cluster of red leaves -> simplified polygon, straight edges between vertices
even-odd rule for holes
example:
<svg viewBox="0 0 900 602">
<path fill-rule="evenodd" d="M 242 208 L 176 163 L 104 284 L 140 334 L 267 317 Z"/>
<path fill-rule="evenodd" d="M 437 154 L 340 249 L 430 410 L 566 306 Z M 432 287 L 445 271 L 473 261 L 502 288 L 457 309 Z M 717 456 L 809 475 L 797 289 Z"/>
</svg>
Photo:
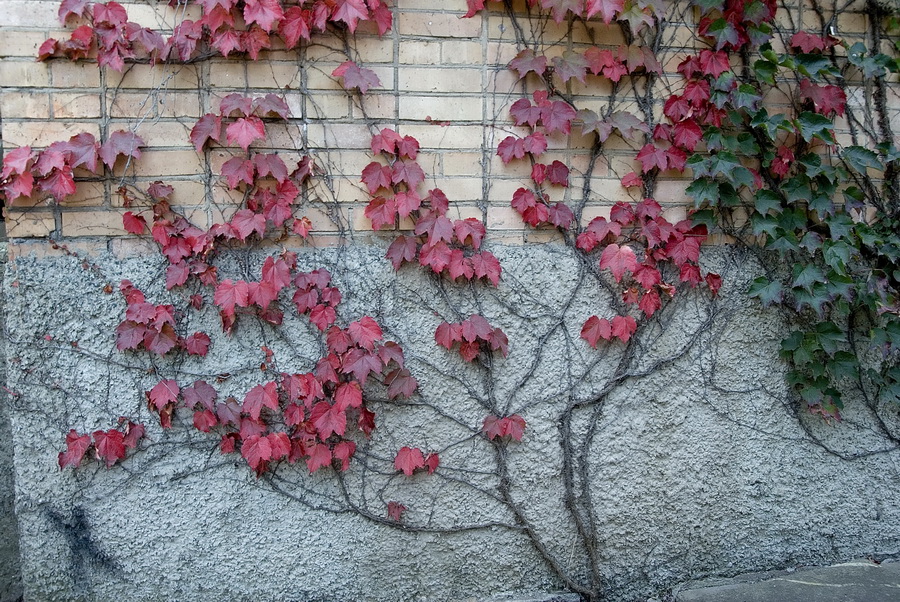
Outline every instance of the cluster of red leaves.
<svg viewBox="0 0 900 602">
<path fill-rule="evenodd" d="M 418 448 L 402 447 L 397 453 L 395 457 L 394 464 L 395 469 L 402 472 L 407 476 L 412 476 L 415 471 L 420 470 L 427 470 L 429 474 L 433 474 L 439 465 L 439 457 L 437 453 L 430 453 L 426 455 Z"/>
<path fill-rule="evenodd" d="M 526 421 L 519 414 L 514 414 L 503 418 L 493 415 L 489 415 L 484 419 L 483 424 L 482 431 L 490 441 L 499 438 L 508 437 L 517 441 L 521 441 L 526 427 Z"/>
<path fill-rule="evenodd" d="M 205 48 L 212 48 L 226 57 L 233 53 L 246 53 L 251 60 L 256 60 L 262 50 L 272 48 L 272 36 L 279 37 L 287 49 L 295 48 L 301 40 L 309 41 L 313 32 L 326 30 L 329 24 L 346 27 L 352 34 L 361 22 L 373 22 L 381 36 L 392 27 L 392 13 L 384 0 L 318 0 L 299 4 L 277 0 L 193 0 L 203 8 L 200 20 L 182 20 L 167 38 L 158 31 L 130 22 L 125 8 L 116 2 L 92 3 L 87 0 L 63 0 L 59 10 L 60 20 L 64 25 L 71 16 L 88 21 L 76 29 L 69 40 L 62 42 L 52 39 L 45 41 L 39 49 L 40 60 L 60 55 L 73 60 L 83 59 L 96 49 L 99 65 L 122 71 L 126 60 L 135 58 L 148 59 L 153 64 L 165 61 L 189 61 Z"/>
<path fill-rule="evenodd" d="M 479 250 L 486 231 L 483 223 L 473 217 L 454 221 L 447 217 L 450 202 L 440 189 L 431 189 L 423 199 L 417 189 L 425 181 L 425 173 L 416 161 L 419 150 L 419 142 L 411 136 L 401 136 L 393 130 L 386 128 L 372 138 L 371 147 L 373 154 L 385 156 L 387 164 L 376 161 L 369 163 L 363 170 L 361 180 L 373 196 L 364 212 L 375 230 L 395 226 L 398 219 L 412 219 L 414 235 L 400 235 L 389 246 L 386 256 L 397 270 L 403 263 L 418 260 L 420 265 L 430 267 L 435 274 L 448 274 L 451 279 L 486 279 L 496 286 L 499 281 L 502 266 L 491 252 Z"/>
<path fill-rule="evenodd" d="M 99 461 L 104 462 L 108 468 L 126 457 L 126 449 L 134 449 L 145 434 L 144 426 L 121 417 L 117 428 L 95 431 L 91 434 L 80 434 L 72 428 L 65 437 L 66 451 L 59 453 L 58 462 L 60 469 L 68 467 L 76 468 L 80 466 L 85 456 L 93 450 L 93 457 Z"/>
<path fill-rule="evenodd" d="M 760 27 L 771 22 L 775 15 L 777 7 L 776 0 L 725 0 L 720 4 L 708 9 L 701 18 L 697 30 L 700 35 L 708 38 L 717 50 L 738 50 L 751 42 L 758 45 L 771 38 L 770 28 Z"/>
<path fill-rule="evenodd" d="M 552 19 L 558 24 L 571 17 L 590 19 L 598 15 L 607 25 L 617 19 L 628 23 L 635 34 L 639 32 L 642 27 L 652 25 L 654 20 L 654 16 L 661 17 L 657 12 L 659 6 L 651 2 L 638 2 L 631 0 L 528 0 L 527 4 L 531 8 L 538 6 L 551 12 Z M 498 3 L 502 0 L 466 0 L 468 10 L 464 17 L 468 18 L 473 16 L 485 8 L 487 2 Z"/>
<path fill-rule="evenodd" d="M 553 72 L 564 84 L 574 78 L 583 84 L 587 84 L 587 75 L 601 76 L 617 83 L 625 74 L 655 73 L 661 74 L 662 67 L 649 47 L 636 45 L 621 45 L 614 49 L 602 49 L 594 45 L 583 52 L 567 51 L 561 56 L 553 57 L 549 62 L 545 56 L 536 54 L 530 49 L 521 50 L 508 66 L 522 78 L 532 71 L 542 78 L 551 67 Z"/>
<path fill-rule="evenodd" d="M 201 379 L 181 389 L 175 380 L 162 380 L 146 394 L 149 409 L 159 414 L 161 425 L 169 429 L 174 413 L 180 408 L 193 412 L 193 426 L 203 432 L 217 431 L 221 435 L 220 448 L 222 453 L 239 452 L 258 476 L 266 471 L 270 463 L 286 459 L 290 464 L 303 459 L 311 473 L 338 461 L 340 470 L 347 470 L 357 444 L 349 437 L 355 430 L 369 437 L 375 428 L 375 414 L 365 406 L 363 389 L 369 377 L 375 374 L 388 388 L 392 397 L 412 395 L 418 385 L 405 367 L 402 349 L 394 342 L 383 342 L 383 333 L 373 318 L 365 317 L 343 329 L 332 325 L 326 336 L 328 352 L 318 363 L 315 371 L 301 374 L 282 373 L 274 379 L 252 387 L 240 402 L 233 397 L 219 401 L 217 389 Z M 266 349 L 267 361 L 272 361 L 272 352 Z M 437 467 L 436 457 L 427 466 Z"/>
<path fill-rule="evenodd" d="M 599 246 L 603 247 L 599 261 L 599 268 L 609 270 L 619 284 L 627 277 L 623 301 L 635 305 L 649 318 L 661 308 L 663 299 L 675 295 L 675 286 L 664 281 L 662 267 L 668 263 L 678 270 L 678 279 L 695 287 L 703 281 L 715 295 L 721 286 L 721 276 L 713 273 L 702 274 L 698 263 L 701 243 L 708 237 L 706 227 L 702 225 L 693 226 L 689 219 L 673 224 L 663 217 L 661 207 L 654 199 L 645 199 L 636 204 L 616 203 L 611 210 L 609 220 L 603 217 L 594 218 L 577 239 L 576 244 L 579 249 L 589 253 Z M 618 316 L 611 321 L 594 316 L 583 325 L 582 336 L 594 347 L 600 339 L 610 340 L 614 336 L 626 343 L 636 329 L 636 321 L 628 316 Z M 633 245 L 641 249 L 641 258 L 636 254 Z"/>
<path fill-rule="evenodd" d="M 141 156 L 140 146 L 144 144 L 143 140 L 134 133 L 120 130 L 110 134 L 104 144 L 99 144 L 91 133 L 82 133 L 71 137 L 69 141 L 56 141 L 43 151 L 35 151 L 29 146 L 23 146 L 6 153 L 0 173 L 0 192 L 9 202 L 21 196 L 29 197 L 36 193 L 47 194 L 58 202 L 75 193 L 75 169 L 81 168 L 96 175 L 101 175 L 104 165 L 112 169 L 119 156 L 137 159 Z"/>
<path fill-rule="evenodd" d="M 489 352 L 500 351 L 504 358 L 508 355 L 508 339 L 501 329 L 492 327 L 486 319 L 479 315 L 474 314 L 465 320 L 459 323 L 442 322 L 437 328 L 435 334 L 435 340 L 437 344 L 450 350 L 455 344 L 459 343 L 459 352 L 465 361 L 472 362 L 481 351 Z"/>
<path fill-rule="evenodd" d="M 174 349 L 183 349 L 192 355 L 206 356 L 210 343 L 210 337 L 202 332 L 197 332 L 185 338 L 178 336 L 175 331 L 175 311 L 173 305 L 155 305 L 146 302 L 144 294 L 128 280 L 123 280 L 120 285 L 120 289 L 126 301 L 125 319 L 116 328 L 116 346 L 119 351 L 144 349 L 162 356 Z"/>
</svg>

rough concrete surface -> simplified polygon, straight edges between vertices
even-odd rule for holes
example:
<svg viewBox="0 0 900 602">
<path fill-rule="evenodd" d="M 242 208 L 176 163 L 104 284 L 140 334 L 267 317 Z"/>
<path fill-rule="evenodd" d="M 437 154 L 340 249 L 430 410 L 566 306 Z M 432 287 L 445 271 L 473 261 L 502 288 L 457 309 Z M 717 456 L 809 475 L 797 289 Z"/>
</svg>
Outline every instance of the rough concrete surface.
<svg viewBox="0 0 900 602">
<path fill-rule="evenodd" d="M 99 271 L 83 270 L 79 258 L 22 256 L 7 271 L 10 387 L 18 394 L 11 411 L 23 579 L 30 600 L 382 600 L 426 601 L 475 599 L 567 590 L 520 529 L 523 519 L 559 568 L 583 584 L 588 579 L 587 554 L 564 503 L 558 426 L 563 407 L 579 402 L 570 420 L 590 485 L 593 531 L 605 590 L 611 600 L 647 599 L 686 580 L 900 553 L 898 453 L 880 425 L 898 433 L 897 409 L 868 407 L 849 398 L 843 423 L 828 423 L 795 411 L 776 352 L 785 329 L 775 313 L 762 311 L 742 293 L 755 273 L 745 258 L 722 250 L 705 251 L 705 259 L 727 282 L 716 301 L 703 291 L 681 290 L 640 336 L 635 357 L 624 364 L 628 377 L 609 385 L 623 359 L 621 343 L 591 349 L 578 337 L 583 321 L 591 315 L 612 316 L 609 292 L 587 277 L 576 256 L 562 246 L 492 247 L 504 268 L 500 288 L 457 285 L 431 277 L 415 265 L 394 273 L 377 245 L 300 252 L 304 268 L 329 267 L 345 298 L 338 311 L 341 325 L 370 314 L 405 348 L 408 366 L 420 383 L 420 394 L 409 401 L 386 402 L 379 384 L 366 385 L 379 427 L 341 483 L 329 469 L 310 476 L 303 466 L 280 466 L 273 477 L 256 478 L 237 455 L 220 456 L 217 437 L 190 429 L 190 415 L 177 415 L 174 428 L 164 431 L 146 408 L 143 392 L 165 376 L 186 385 L 201 377 L 215 383 L 221 394 L 240 397 L 261 380 L 262 344 L 274 350 L 281 372 L 311 370 L 324 349 L 307 319 L 289 315 L 278 330 L 245 316 L 231 338 L 222 337 L 209 293 L 204 310 L 181 317 L 182 333 L 204 330 L 214 337 L 208 358 L 179 360 L 115 351 L 112 334 L 126 307 L 119 293 L 104 294 L 104 286 L 128 277 L 155 303 L 171 302 L 182 311 L 193 289 L 168 293 L 162 287 L 164 265 L 153 252 L 123 259 L 114 251 L 92 259 Z M 66 431 L 110 428 L 122 414 L 147 423 L 149 439 L 140 451 L 109 471 L 93 463 L 73 471 L 56 467 Z M 510 337 L 510 356 L 470 365 L 433 342 L 440 320 L 458 321 L 477 311 Z M 498 453 L 478 432 L 488 413 L 521 414 L 528 423 L 524 440 L 506 446 L 508 492 L 521 512 L 517 520 L 499 494 Z M 441 453 L 441 466 L 434 475 L 397 476 L 390 463 L 397 449 L 407 445 Z M 253 279 L 265 254 L 235 253 L 219 263 L 220 277 Z M 413 533 L 378 522 L 391 499 L 406 505 L 405 523 L 422 529 Z"/>
<path fill-rule="evenodd" d="M 701 584 L 691 584 L 685 589 L 676 593 L 676 602 L 805 602 L 813 600 L 817 602 L 893 602 L 900 599 L 900 562 L 886 562 L 878 565 L 866 559 L 833 566 L 787 572 L 782 570 L 776 574 L 763 574 Z"/>
<path fill-rule="evenodd" d="M 0 602 L 9 602 L 19 599 L 22 593 L 20 574 L 18 540 L 18 527 L 14 507 L 13 450 L 8 408 L 8 397 L 5 390 L 0 389 Z M 6 383 L 5 348 L 0 348 L 0 383 Z M 7 254 L 5 241 L 0 243 L 0 263 L 5 268 Z M 2 291 L 0 291 L 0 315 L 5 314 Z M 0 322 L 0 333 L 5 331 Z"/>
</svg>

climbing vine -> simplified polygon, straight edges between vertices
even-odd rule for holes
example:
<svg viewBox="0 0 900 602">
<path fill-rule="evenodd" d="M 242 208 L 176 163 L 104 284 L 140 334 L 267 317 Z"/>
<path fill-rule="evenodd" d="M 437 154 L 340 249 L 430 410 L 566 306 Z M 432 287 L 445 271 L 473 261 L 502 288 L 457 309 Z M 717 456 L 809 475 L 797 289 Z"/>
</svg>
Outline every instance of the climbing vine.
<svg viewBox="0 0 900 602">
<path fill-rule="evenodd" d="M 847 393 L 863 399 L 893 451 L 900 442 L 883 415 L 900 401 L 900 153 L 890 119 L 892 79 L 898 72 L 896 17 L 870 2 L 868 42 L 844 40 L 833 30 L 839 9 L 812 2 L 822 30 L 787 32 L 778 27 L 775 1 L 700 0 L 668 6 L 649 0 L 530 0 L 519 11 L 510 1 L 467 0 L 469 19 L 484 11 L 502 11 L 512 25 L 517 52 L 507 68 L 516 76 L 516 97 L 493 132 L 503 169 L 530 168 L 508 202 L 527 228 L 552 234 L 573 254 L 579 282 L 603 297 L 596 310 L 572 317 L 574 292 L 540 335 L 539 344 L 559 334 L 589 357 L 581 375 L 574 372 L 549 425 L 522 417 L 539 402 L 515 403 L 543 355 L 524 359 L 525 375 L 504 400 L 492 388 L 498 364 L 513 358 L 517 341 L 503 320 L 484 311 L 485 294 L 502 300 L 507 272 L 489 245 L 486 215 L 453 219 L 451 194 L 428 186 L 419 139 L 369 120 L 371 157 L 357 180 L 369 196 L 363 214 L 375 232 L 394 230 L 384 256 L 401 278 L 413 269 L 427 275 L 450 309 L 433 330 L 433 341 L 448 358 L 460 355 L 462 376 L 433 372 L 463 382 L 478 401 L 478 413 L 462 416 L 428 397 L 400 342 L 391 340 L 383 319 L 343 314 L 343 294 L 329 270 L 304 268 L 295 249 L 268 254 L 251 276 L 228 272 L 227 255 L 265 243 L 300 244 L 315 238 L 313 221 L 303 213 L 318 201 L 313 188 L 332 190 L 333 173 L 304 147 L 299 154 L 264 150 L 272 128 L 296 124 L 288 103 L 279 95 L 228 94 L 194 123 L 188 139 L 197 153 L 226 152 L 215 176 L 236 203 L 220 222 L 201 229 L 179 210 L 176 189 L 162 181 L 146 186 L 120 178 L 124 231 L 153 241 L 164 258 L 166 290 L 183 295 L 181 306 L 153 302 L 129 280 L 119 282 L 124 314 L 113 335 L 117 351 L 154 358 L 153 383 L 143 394 L 147 410 L 163 429 L 174 429 L 180 414 L 226 456 L 240 457 L 263 485 L 309 506 L 295 463 L 310 473 L 335 471 L 337 508 L 401 529 L 444 532 L 501 527 L 525 536 L 564 586 L 592 601 L 609 592 L 592 484 L 591 446 L 611 393 L 681 359 L 715 319 L 717 298 L 728 277 L 706 269 L 700 253 L 712 235 L 756 255 L 765 272 L 746 291 L 764 306 L 778 306 L 794 328 L 781 346 L 790 385 L 809 411 L 839 421 Z M 39 48 L 40 61 L 97 59 L 98 67 L 118 71 L 139 61 L 150 65 L 196 63 L 216 56 L 256 60 L 275 45 L 292 52 L 324 35 L 339 40 L 346 57 L 330 74 L 365 111 L 368 90 L 382 86 L 377 73 L 352 51 L 353 34 L 362 26 L 387 36 L 395 14 L 383 0 L 200 0 L 200 19 L 180 18 L 169 34 L 135 24 L 121 4 L 65 0 L 58 9 L 61 23 L 76 26 L 68 40 L 49 39 Z M 43 197 L 62 204 L 77 191 L 77 169 L 95 178 L 111 178 L 116 164 L 140 162 L 145 142 L 133 131 L 118 129 L 98 139 L 86 132 L 37 150 L 25 145 L 5 153 L 0 185 L 7 204 L 23 197 Z M 248 323 L 278 329 L 295 316 L 305 319 L 322 353 L 304 366 L 264 345 L 256 384 L 239 391 L 212 376 L 186 381 L 165 373 L 174 357 L 204 358 L 219 341 L 209 333 L 182 329 L 183 313 L 203 311 L 212 305 L 225 335 L 237 334 Z M 583 562 L 564 564 L 510 474 L 515 455 L 535 428 L 557 429 L 562 498 Z M 502 510 L 505 519 L 431 523 L 408 499 L 390 499 L 383 487 L 377 502 L 347 488 L 355 464 L 369 479 L 446 479 Z M 379 404 L 422 404 L 465 434 L 442 450 L 396 444 L 386 456 L 369 449 L 381 426 Z M 79 468 L 94 459 L 110 469 L 149 442 L 151 426 L 134 416 L 121 418 L 111 428 L 60 435 L 59 468 Z M 708 313 L 686 345 L 660 354 L 649 342 L 666 331 L 681 298 L 702 299 Z M 591 181 L 615 143 L 627 143 L 630 168 L 619 174 L 622 195 L 607 200 Z M 474 440 L 492 455 L 482 472 L 446 463 L 447 452 Z M 662 178 L 681 177 L 693 205 L 686 215 L 656 198 Z M 617 29 L 625 44 L 571 43 L 573 33 L 598 24 Z M 694 25 L 695 43 L 674 60 L 667 44 L 670 21 Z M 586 165 L 577 167 L 555 152 L 577 134 L 589 140 Z M 593 373 L 602 358 L 610 363 L 603 384 L 585 393 L 575 383 Z M 551 22 L 567 31 L 561 43 L 543 35 Z M 588 215 L 600 201 L 609 214 Z M 567 324 L 578 320 L 573 341 Z M 604 90 L 601 109 L 594 90 Z"/>
</svg>

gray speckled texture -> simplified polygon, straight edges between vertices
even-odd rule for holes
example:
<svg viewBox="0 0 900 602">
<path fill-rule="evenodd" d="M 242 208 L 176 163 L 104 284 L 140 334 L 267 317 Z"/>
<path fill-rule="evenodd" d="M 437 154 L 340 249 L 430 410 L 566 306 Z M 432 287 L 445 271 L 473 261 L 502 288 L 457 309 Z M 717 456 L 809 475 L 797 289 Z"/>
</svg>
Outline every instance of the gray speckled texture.
<svg viewBox="0 0 900 602">
<path fill-rule="evenodd" d="M 333 472 L 286 468 L 275 492 L 267 479 L 257 480 L 238 457 L 218 454 L 216 438 L 189 429 L 189 416 L 179 416 L 172 431 L 163 432 L 144 408 L 143 392 L 155 383 L 150 367 L 182 383 L 230 372 L 221 393 L 240 395 L 260 380 L 261 344 L 274 348 L 282 371 L 309 370 L 322 349 L 305 319 L 287 317 L 282 333 L 244 318 L 230 340 L 217 335 L 217 317 L 211 307 L 183 319 L 184 332 L 206 329 L 215 339 L 207 359 L 179 362 L 114 351 L 112 332 L 125 310 L 120 294 L 103 294 L 104 279 L 81 269 L 75 258 L 25 258 L 19 258 L 7 273 L 10 386 L 21 394 L 12 411 L 23 580 L 30 600 L 373 600 L 434 601 L 558 591 L 562 586 L 523 535 L 512 528 L 490 527 L 454 533 L 406 533 L 342 511 Z M 742 294 L 753 271 L 741 257 L 711 248 L 704 257 L 727 281 L 716 303 L 705 292 L 681 291 L 642 336 L 634 376 L 610 392 L 601 413 L 575 412 L 576 432 L 595 419 L 596 437 L 585 447 L 605 577 L 611 600 L 643 599 L 689 579 L 900 552 L 900 483 L 896 451 L 844 460 L 837 456 L 890 448 L 865 405 L 850 401 L 842 424 L 795 416 L 776 353 L 785 329 L 774 312 L 763 312 Z M 346 478 L 352 501 L 383 517 L 385 500 L 401 500 L 408 508 L 407 521 L 437 530 L 492 522 L 513 523 L 510 512 L 494 499 L 493 450 L 477 433 L 489 408 L 523 415 L 529 424 L 524 441 L 508 446 L 511 489 L 548 549 L 574 574 L 583 574 L 583 554 L 561 500 L 560 458 L 556 422 L 565 402 L 589 399 L 603 389 L 621 356 L 621 344 L 592 351 L 577 335 L 589 315 L 611 316 L 608 293 L 589 279 L 581 281 L 575 255 L 560 246 L 493 247 L 505 270 L 500 289 L 442 284 L 410 265 L 395 276 L 379 247 L 360 246 L 300 253 L 301 265 L 329 267 L 345 296 L 338 315 L 344 324 L 365 314 L 376 316 L 388 336 L 402 343 L 421 390 L 419 401 L 373 404 L 379 424 L 368 450 L 371 470 L 351 469 Z M 150 442 L 120 467 L 59 471 L 55 463 L 67 429 L 109 428 L 121 414 L 148 421 Z M 442 318 L 454 321 L 478 311 L 510 336 L 510 357 L 494 359 L 491 374 L 434 345 L 433 331 Z M 161 286 L 163 266 L 152 252 L 138 258 L 97 257 L 95 261 L 112 282 L 128 277 L 154 302 L 185 307 L 188 292 L 166 293 Z M 403 444 L 441 451 L 442 467 L 435 476 L 393 477 L 388 461 Z M 264 255 L 236 255 L 219 266 L 224 277 L 253 277 Z M 898 431 L 896 408 L 881 412 L 888 427 Z"/>
<path fill-rule="evenodd" d="M 22 594 L 22 585 L 20 575 L 18 540 L 18 527 L 14 507 L 13 448 L 8 409 L 8 396 L 5 390 L 0 390 L 0 602 L 9 602 L 19 599 Z M 0 347 L 0 356 L 4 358 L 0 362 L 0 383 L 6 383 L 5 347 Z M 5 268 L 7 253 L 5 241 L 0 243 L 0 263 Z M 0 290 L 0 315 L 5 314 L 2 292 Z M 0 324 L 0 333 L 5 331 Z"/>
</svg>

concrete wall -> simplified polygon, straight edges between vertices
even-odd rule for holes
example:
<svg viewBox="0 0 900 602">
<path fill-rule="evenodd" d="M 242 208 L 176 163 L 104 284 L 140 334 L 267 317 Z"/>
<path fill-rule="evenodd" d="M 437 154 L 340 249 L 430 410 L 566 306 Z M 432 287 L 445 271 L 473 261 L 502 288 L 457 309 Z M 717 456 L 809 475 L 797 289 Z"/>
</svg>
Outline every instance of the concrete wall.
<svg viewBox="0 0 900 602">
<path fill-rule="evenodd" d="M 157 382 L 148 367 L 183 383 L 227 371 L 221 391 L 240 395 L 259 380 L 260 343 L 271 346 L 285 371 L 309 369 L 320 349 L 306 320 L 289 318 L 283 339 L 251 318 L 241 321 L 233 339 L 217 338 L 206 361 L 179 363 L 114 352 L 111 332 L 125 308 L 120 296 L 103 293 L 104 279 L 131 278 L 154 303 L 185 300 L 161 290 L 159 260 L 116 246 L 92 259 L 104 275 L 83 271 L 78 258 L 21 254 L 8 270 L 8 327 L 18 344 L 10 358 L 10 387 L 22 394 L 12 417 L 23 575 L 27 599 L 148 600 L 244 598 L 310 600 L 447 600 L 558 589 L 561 585 L 521 532 L 499 526 L 447 533 L 408 533 L 368 521 L 347 510 L 331 470 L 310 476 L 303 467 L 281 467 L 276 480 L 256 479 L 239 457 L 219 455 L 217 437 L 194 432 L 184 415 L 165 433 L 146 410 L 142 392 Z M 644 335 L 634 372 L 665 359 L 658 369 L 613 388 L 596 419 L 596 437 L 587 449 L 603 568 L 614 601 L 654 595 L 682 580 L 766 568 L 794 566 L 900 553 L 898 453 L 863 403 L 849 403 L 843 423 L 828 423 L 793 411 L 776 354 L 783 331 L 776 313 L 761 311 L 743 295 L 753 264 L 730 251 L 710 249 L 705 265 L 722 271 L 726 284 L 718 301 L 687 290 Z M 585 313 L 606 313 L 608 296 L 588 280 L 576 278 L 578 259 L 564 246 L 541 245 L 525 247 L 491 246 L 506 270 L 499 290 L 468 291 L 442 286 L 415 267 L 394 274 L 377 246 L 301 253 L 302 267 L 329 267 L 346 297 L 340 313 L 344 323 L 366 314 L 378 317 L 389 337 L 403 344 L 422 393 L 411 402 L 373 403 L 379 426 L 367 450 L 366 472 L 358 464 L 345 477 L 352 502 L 383 518 L 385 500 L 401 500 L 408 508 L 406 523 L 435 530 L 469 527 L 490 521 L 515 526 L 509 510 L 495 500 L 497 479 L 466 471 L 492 471 L 497 464 L 490 447 L 477 433 L 488 397 L 528 420 L 525 440 L 509 445 L 511 491 L 549 551 L 577 576 L 585 559 L 562 503 L 557 420 L 569 398 L 589 399 L 607 384 L 622 349 L 592 350 L 577 338 Z M 120 467 L 58 471 L 56 460 L 66 429 L 110 428 L 118 415 L 139 417 L 149 424 L 149 444 Z M 495 359 L 489 388 L 484 372 L 432 344 L 438 321 L 474 311 L 475 304 L 510 336 L 510 357 Z M 401 444 L 442 451 L 442 466 L 435 475 L 395 476 L 388 463 Z M 217 317 L 209 307 L 186 326 L 215 332 Z M 222 264 L 223 273 L 247 269 L 245 256 Z M 576 433 L 583 433 L 592 413 L 576 413 Z M 889 409 L 881 415 L 896 434 L 897 412 Z M 249 257 L 251 270 L 262 254 Z"/>
</svg>

